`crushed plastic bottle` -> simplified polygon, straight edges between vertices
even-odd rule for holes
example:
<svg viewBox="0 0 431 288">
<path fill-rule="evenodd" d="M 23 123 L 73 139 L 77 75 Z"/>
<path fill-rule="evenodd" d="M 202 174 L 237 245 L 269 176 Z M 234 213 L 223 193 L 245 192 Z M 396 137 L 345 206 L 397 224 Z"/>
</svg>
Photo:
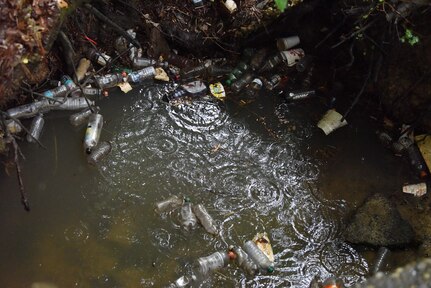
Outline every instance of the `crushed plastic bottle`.
<svg viewBox="0 0 431 288">
<path fill-rule="evenodd" d="M 254 262 L 255 263 L 262 269 L 268 271 L 266 272 L 271 273 L 275 270 L 273 264 L 268 258 L 258 247 L 253 241 L 249 240 L 244 245 L 244 250 Z"/>
<path fill-rule="evenodd" d="M 198 271 L 200 275 L 206 275 L 210 272 L 224 267 L 229 263 L 229 257 L 227 253 L 225 252 L 216 252 L 208 256 L 197 259 L 197 271 Z"/>
<path fill-rule="evenodd" d="M 121 73 L 115 73 L 113 74 L 108 74 L 101 76 L 95 76 L 95 81 L 99 88 L 102 89 L 106 89 L 114 87 L 119 83 L 123 81 L 123 77 Z"/>
<path fill-rule="evenodd" d="M 71 115 L 69 118 L 70 123 L 74 126 L 78 126 L 83 124 L 88 121 L 88 119 L 93 112 L 92 111 L 89 107 L 81 111 Z M 99 107 L 93 107 L 92 109 L 96 112 L 100 111 Z"/>
<path fill-rule="evenodd" d="M 148 79 L 153 79 L 156 74 L 155 68 L 153 66 L 149 66 L 140 70 L 130 73 L 127 78 L 129 82 L 138 83 Z"/>
<path fill-rule="evenodd" d="M 192 205 L 189 198 L 185 198 L 183 206 L 181 208 L 181 223 L 184 228 L 189 231 L 193 229 L 196 225 L 197 221 L 197 219 L 195 215 L 192 210 Z"/>
<path fill-rule="evenodd" d="M 149 58 L 141 57 L 137 57 L 132 60 L 133 62 L 133 67 L 139 69 L 145 68 L 151 66 L 160 67 L 164 68 L 168 67 L 168 63 Z"/>
<path fill-rule="evenodd" d="M 159 214 L 167 212 L 169 212 L 182 206 L 184 202 L 184 200 L 181 196 L 181 198 L 176 195 L 172 195 L 172 196 L 164 200 L 157 202 L 155 206 L 156 206 L 155 211 Z"/>
<path fill-rule="evenodd" d="M 88 155 L 89 154 L 90 154 L 92 150 L 98 143 L 103 125 L 103 118 L 102 114 L 94 113 L 89 117 L 87 126 L 84 139 L 84 148 Z"/>
<path fill-rule="evenodd" d="M 42 114 L 40 114 L 35 117 L 34 118 L 31 124 L 31 126 L 29 130 L 30 134 L 26 138 L 28 142 L 33 143 L 31 142 L 36 142 L 35 139 L 39 140 L 45 122 Z"/>
<path fill-rule="evenodd" d="M 197 218 L 206 231 L 211 234 L 216 235 L 218 234 L 218 230 L 215 224 L 215 222 L 213 218 L 209 214 L 206 209 L 202 204 L 197 204 L 192 207 L 192 209 Z"/>
<path fill-rule="evenodd" d="M 236 256 L 235 260 L 238 266 L 244 270 L 247 274 L 251 275 L 255 275 L 258 273 L 259 269 L 256 263 L 255 264 L 248 255 L 241 247 L 237 246 L 235 247 L 231 247 L 230 250 L 234 252 Z"/>
<path fill-rule="evenodd" d="M 179 99 L 186 96 L 195 97 L 197 97 L 205 95 L 207 91 L 207 86 L 202 81 L 198 80 L 197 81 L 193 81 L 182 85 L 180 86 L 170 94 L 168 96 L 168 100 L 170 101 Z"/>
<path fill-rule="evenodd" d="M 112 148 L 111 144 L 107 141 L 103 141 L 96 146 L 87 157 L 87 162 L 92 165 L 96 166 L 100 161 L 102 159 L 107 156 L 110 152 Z"/>
<path fill-rule="evenodd" d="M 192 276 L 183 276 L 179 278 L 173 283 L 172 283 L 166 288 L 179 288 L 190 287 L 191 284 L 195 281 L 196 281 L 196 276 L 194 275 L 190 275 Z"/>
<path fill-rule="evenodd" d="M 62 76 L 61 81 L 61 83 L 63 84 L 52 89 L 42 92 L 43 95 L 48 98 L 63 97 L 67 95 L 69 91 L 74 90 L 72 89 L 77 89 L 76 85 L 70 77 L 66 75 Z M 77 93 L 81 93 L 77 90 L 79 92 L 74 92 Z"/>
</svg>

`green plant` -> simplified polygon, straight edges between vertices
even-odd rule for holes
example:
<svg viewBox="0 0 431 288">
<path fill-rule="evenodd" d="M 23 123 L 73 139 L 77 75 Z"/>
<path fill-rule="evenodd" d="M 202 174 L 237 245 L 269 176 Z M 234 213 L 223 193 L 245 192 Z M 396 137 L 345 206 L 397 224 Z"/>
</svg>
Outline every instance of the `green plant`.
<svg viewBox="0 0 431 288">
<path fill-rule="evenodd" d="M 282 12 L 284 11 L 287 6 L 288 0 L 275 0 L 275 3 L 278 9 Z"/>
<path fill-rule="evenodd" d="M 400 41 L 403 43 L 407 43 L 413 46 L 419 42 L 419 37 L 415 35 L 414 34 L 412 30 L 406 28 L 404 35 L 400 38 Z"/>
</svg>

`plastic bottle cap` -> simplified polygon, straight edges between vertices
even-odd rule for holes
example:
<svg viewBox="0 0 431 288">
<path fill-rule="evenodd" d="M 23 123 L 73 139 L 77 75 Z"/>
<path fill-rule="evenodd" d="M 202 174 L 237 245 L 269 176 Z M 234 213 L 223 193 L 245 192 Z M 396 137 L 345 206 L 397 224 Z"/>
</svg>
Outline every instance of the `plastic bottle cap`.
<svg viewBox="0 0 431 288">
<path fill-rule="evenodd" d="M 234 253 L 236 252 L 230 251 L 229 250 L 228 255 L 230 260 L 235 260 L 237 257 L 238 256 Z"/>
<path fill-rule="evenodd" d="M 191 200 L 189 197 L 184 197 L 184 202 L 188 203 L 192 201 Z"/>
<path fill-rule="evenodd" d="M 127 77 L 127 72 L 126 71 L 122 71 L 121 73 L 122 77 Z"/>
<path fill-rule="evenodd" d="M 231 84 L 232 86 L 232 80 L 228 79 L 227 81 L 226 79 L 226 85 L 230 86 Z"/>
<path fill-rule="evenodd" d="M 269 273 L 273 273 L 274 271 L 274 267 L 273 266 L 269 266 L 267 269 L 268 274 Z"/>
</svg>

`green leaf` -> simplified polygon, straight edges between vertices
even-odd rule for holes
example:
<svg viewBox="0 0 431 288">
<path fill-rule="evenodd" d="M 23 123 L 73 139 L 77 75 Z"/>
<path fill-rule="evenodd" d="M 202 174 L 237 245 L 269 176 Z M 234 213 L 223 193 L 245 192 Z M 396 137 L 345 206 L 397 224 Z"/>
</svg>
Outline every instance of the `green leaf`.
<svg viewBox="0 0 431 288">
<path fill-rule="evenodd" d="M 282 12 L 286 9 L 288 1 L 289 0 L 275 0 L 276 5 L 278 9 Z"/>
</svg>

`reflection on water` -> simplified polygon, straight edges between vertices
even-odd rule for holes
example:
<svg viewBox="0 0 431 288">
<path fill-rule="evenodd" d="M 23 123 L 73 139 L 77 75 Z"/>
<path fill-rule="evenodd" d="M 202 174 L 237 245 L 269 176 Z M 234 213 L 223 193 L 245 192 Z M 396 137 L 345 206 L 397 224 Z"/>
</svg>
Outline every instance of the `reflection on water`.
<svg viewBox="0 0 431 288">
<path fill-rule="evenodd" d="M 48 120 L 48 126 L 42 141 L 49 147 L 56 134 L 60 155 L 50 156 L 48 152 L 35 153 L 35 147 L 25 147 L 25 152 L 32 153 L 25 167 L 26 172 L 35 174 L 24 179 L 29 187 L 48 186 L 41 191 L 30 193 L 35 209 L 28 215 L 20 215 L 17 206 L 2 207 L 3 213 L 18 214 L 19 220 L 2 220 L 7 235 L 0 243 L 7 243 L 0 250 L 3 261 L 0 268 L 0 286 L 5 287 L 29 287 L 31 282 L 48 281 L 63 287 L 161 287 L 189 271 L 194 259 L 251 239 L 257 232 L 267 231 L 272 241 L 276 260 L 276 273 L 249 278 L 233 265 L 214 274 L 202 283 L 202 287 L 306 287 L 314 276 L 324 278 L 337 274 L 347 285 L 362 280 L 368 269 L 366 261 L 351 247 L 340 239 L 343 217 L 348 205 L 344 200 L 327 200 L 319 189 L 320 170 L 324 167 L 320 160 L 311 158 L 307 144 L 317 131 L 310 120 L 299 121 L 293 113 L 291 121 L 281 114 L 284 103 L 258 113 L 264 113 L 268 123 L 274 119 L 283 124 L 290 121 L 302 127 L 291 133 L 281 129 L 275 138 L 263 125 L 247 112 L 232 113 L 227 111 L 229 103 L 223 104 L 207 99 L 171 106 L 161 101 L 161 87 L 149 87 L 128 95 L 118 95 L 101 104 L 106 123 L 102 139 L 112 141 L 112 153 L 95 169 L 86 165 L 80 145 L 82 131 L 72 130 L 62 118 Z M 178 211 L 162 216 L 155 214 L 153 204 L 172 194 L 187 195 L 196 203 L 203 203 L 221 228 L 221 237 L 212 237 L 199 228 L 187 233 L 179 226 Z M 42 161 L 46 161 L 46 171 L 36 171 Z M 4 186 L 13 187 L 13 181 L 7 179 Z M 1 201 L 19 202 L 13 196 Z M 13 256 L 8 251 L 17 251 Z"/>
</svg>

